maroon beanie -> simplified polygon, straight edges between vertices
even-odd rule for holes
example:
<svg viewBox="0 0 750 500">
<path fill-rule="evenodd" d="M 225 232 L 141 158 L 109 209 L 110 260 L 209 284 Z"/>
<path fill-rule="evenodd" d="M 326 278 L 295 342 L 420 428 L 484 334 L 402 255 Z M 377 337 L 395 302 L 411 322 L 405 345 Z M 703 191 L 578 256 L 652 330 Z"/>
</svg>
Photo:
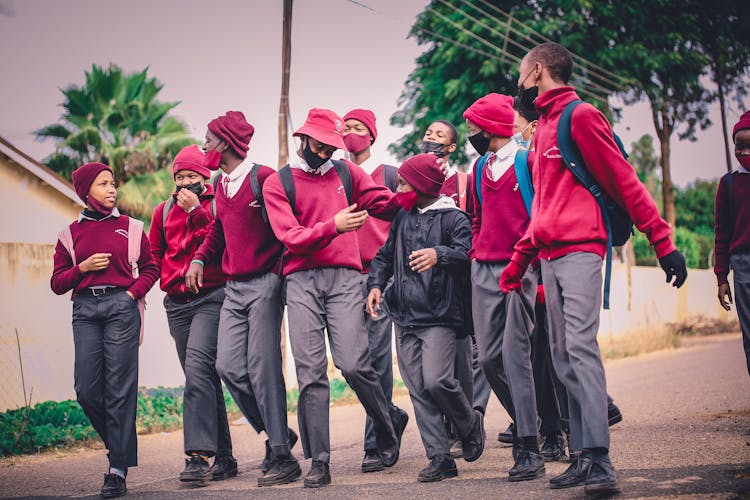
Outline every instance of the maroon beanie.
<svg viewBox="0 0 750 500">
<path fill-rule="evenodd" d="M 750 129 L 750 111 L 746 111 L 740 118 L 738 122 L 734 126 L 732 134 L 733 141 L 734 143 L 737 133 L 741 130 L 746 129 Z"/>
<path fill-rule="evenodd" d="M 244 114 L 238 111 L 229 111 L 224 115 L 219 117 L 209 122 L 208 129 L 223 141 L 229 145 L 239 157 L 246 159 L 249 143 L 254 133 L 254 127 L 246 121 Z"/>
<path fill-rule="evenodd" d="M 482 130 L 496 136 L 505 137 L 511 137 L 514 133 L 514 125 L 515 115 L 513 98 L 509 96 L 495 93 L 491 93 L 480 98 L 476 101 L 463 113 L 463 117 L 477 125 Z"/>
<path fill-rule="evenodd" d="M 99 173 L 106 170 L 112 172 L 112 169 L 108 166 L 102 163 L 96 162 L 92 162 L 81 166 L 72 172 L 72 180 L 75 191 L 81 200 L 85 203 L 87 203 L 87 197 L 92 184 Z"/>
<path fill-rule="evenodd" d="M 208 179 L 211 175 L 210 171 L 207 167 L 203 166 L 204 154 L 202 150 L 196 145 L 190 145 L 180 150 L 173 160 L 173 176 L 178 172 L 182 170 L 189 170 L 197 173 Z"/>
<path fill-rule="evenodd" d="M 371 110 L 363 109 L 353 109 L 346 114 L 343 118 L 344 121 L 351 119 L 357 120 L 363 123 L 368 129 L 372 137 L 371 143 L 374 143 L 377 136 L 376 119 L 374 114 Z"/>
<path fill-rule="evenodd" d="M 439 158 L 433 154 L 427 153 L 422 153 L 414 156 L 406 160 L 400 167 L 398 171 L 399 175 L 418 192 L 426 196 L 433 197 L 439 197 L 445 178 L 438 162 Z"/>
</svg>

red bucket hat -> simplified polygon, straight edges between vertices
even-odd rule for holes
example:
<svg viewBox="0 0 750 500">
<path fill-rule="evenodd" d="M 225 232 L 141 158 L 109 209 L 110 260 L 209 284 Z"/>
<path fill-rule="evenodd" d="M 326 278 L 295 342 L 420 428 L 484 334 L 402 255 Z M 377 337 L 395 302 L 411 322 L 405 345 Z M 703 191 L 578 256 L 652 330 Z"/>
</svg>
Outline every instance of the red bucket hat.
<svg viewBox="0 0 750 500">
<path fill-rule="evenodd" d="M 515 114 L 513 98 L 509 96 L 495 93 L 491 93 L 480 98 L 467 108 L 463 115 L 464 118 L 476 124 L 482 130 L 496 136 L 503 137 L 511 137 L 514 133 L 514 126 Z"/>
<path fill-rule="evenodd" d="M 211 175 L 210 170 L 203 165 L 204 155 L 203 151 L 196 145 L 190 145 L 180 150 L 173 160 L 173 177 L 178 171 L 185 170 L 189 170 L 197 173 L 208 179 Z"/>
<path fill-rule="evenodd" d="M 363 109 L 353 109 L 346 114 L 343 118 L 344 121 L 351 119 L 357 120 L 363 123 L 368 129 L 372 137 L 372 143 L 374 143 L 377 136 L 376 119 L 374 114 L 371 110 Z"/>
<path fill-rule="evenodd" d="M 309 112 L 306 120 L 302 126 L 293 134 L 294 136 L 307 135 L 327 145 L 342 149 L 346 149 L 343 139 L 343 135 L 344 121 L 334 112 L 328 109 L 316 108 L 312 108 Z"/>
<path fill-rule="evenodd" d="M 445 178 L 438 162 L 439 158 L 433 154 L 427 153 L 422 153 L 414 156 L 408 159 L 402 164 L 398 170 L 399 175 L 418 192 L 426 196 L 433 197 L 439 197 Z"/>
</svg>

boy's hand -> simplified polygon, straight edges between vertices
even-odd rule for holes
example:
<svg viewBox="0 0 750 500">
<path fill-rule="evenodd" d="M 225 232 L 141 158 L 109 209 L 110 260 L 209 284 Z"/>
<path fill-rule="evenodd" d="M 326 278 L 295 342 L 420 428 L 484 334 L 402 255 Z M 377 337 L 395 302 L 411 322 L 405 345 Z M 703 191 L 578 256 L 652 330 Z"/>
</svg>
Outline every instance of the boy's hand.
<svg viewBox="0 0 750 500">
<path fill-rule="evenodd" d="M 501 274 L 499 282 L 499 287 L 502 292 L 506 294 L 510 293 L 512 291 L 520 290 L 522 287 L 522 278 L 525 272 L 525 268 L 523 268 L 512 259 Z"/>
<path fill-rule="evenodd" d="M 187 288 L 191 290 L 194 294 L 198 294 L 200 289 L 203 285 L 203 265 L 197 262 L 192 262 L 185 276 L 185 284 Z"/>
<path fill-rule="evenodd" d="M 98 271 L 105 269 L 109 266 L 111 253 L 95 253 L 89 257 L 79 264 L 79 269 L 83 274 Z"/>
<path fill-rule="evenodd" d="M 354 212 L 354 210 L 358 205 L 355 203 L 337 213 L 334 219 L 337 232 L 340 233 L 348 232 L 357 230 L 363 225 L 369 215 L 366 210 Z"/>
<path fill-rule="evenodd" d="M 730 311 L 730 307 L 733 302 L 731 291 L 730 287 L 728 283 L 723 283 L 718 286 L 718 297 L 720 304 L 726 311 Z"/>
<path fill-rule="evenodd" d="M 673 287 L 680 288 L 687 278 L 687 271 L 685 258 L 677 249 L 669 254 L 659 259 L 659 263 L 666 275 L 666 282 L 670 283 L 674 277 Z"/>
<path fill-rule="evenodd" d="M 380 307 L 382 296 L 381 290 L 377 288 L 374 288 L 369 291 L 366 301 L 366 310 L 373 318 L 377 318 Z"/>
<path fill-rule="evenodd" d="M 196 194 L 184 188 L 180 189 L 176 197 L 176 202 L 178 206 L 186 212 L 200 204 L 200 200 Z"/>
<path fill-rule="evenodd" d="M 438 261 L 437 254 L 434 248 L 427 248 L 414 251 L 409 255 L 409 263 L 412 271 L 415 271 L 421 273 L 426 271 L 435 266 Z"/>
</svg>

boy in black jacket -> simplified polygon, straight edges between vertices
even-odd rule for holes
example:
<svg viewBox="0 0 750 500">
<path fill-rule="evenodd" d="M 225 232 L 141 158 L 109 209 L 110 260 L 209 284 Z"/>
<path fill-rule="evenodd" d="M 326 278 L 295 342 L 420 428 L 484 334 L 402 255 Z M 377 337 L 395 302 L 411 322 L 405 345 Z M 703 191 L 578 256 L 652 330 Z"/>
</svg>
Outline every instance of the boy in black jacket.
<svg viewBox="0 0 750 500">
<path fill-rule="evenodd" d="M 430 463 L 419 473 L 418 482 L 438 481 L 457 475 L 456 465 L 450 454 L 448 436 L 441 415 L 446 414 L 457 429 L 462 442 L 464 459 L 471 462 L 478 459 L 484 448 L 483 413 L 474 409 L 459 385 L 454 372 L 456 337 L 464 332 L 465 312 L 469 307 L 464 302 L 468 285 L 469 265 L 468 251 L 471 246 L 471 227 L 467 214 L 459 210 L 451 199 L 440 195 L 444 178 L 435 155 L 421 154 L 408 159 L 399 169 L 397 196 L 403 208 L 393 220 L 387 241 L 371 263 L 368 280 L 367 310 L 374 317 L 382 304 L 385 312 L 396 324 L 398 360 L 400 371 L 411 397 L 419 429 Z M 394 284 L 385 287 L 392 275 Z"/>
</svg>

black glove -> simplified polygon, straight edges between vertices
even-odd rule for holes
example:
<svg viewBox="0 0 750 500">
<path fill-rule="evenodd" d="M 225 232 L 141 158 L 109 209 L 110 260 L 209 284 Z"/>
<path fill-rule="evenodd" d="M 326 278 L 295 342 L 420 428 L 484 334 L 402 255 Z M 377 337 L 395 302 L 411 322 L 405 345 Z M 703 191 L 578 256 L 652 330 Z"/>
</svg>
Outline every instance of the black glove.
<svg viewBox="0 0 750 500">
<path fill-rule="evenodd" d="M 676 277 L 673 286 L 679 288 L 684 283 L 687 278 L 687 271 L 685 257 L 677 250 L 676 250 L 659 259 L 659 263 L 666 275 L 666 281 L 667 283 L 671 282 L 672 278 Z"/>
</svg>

